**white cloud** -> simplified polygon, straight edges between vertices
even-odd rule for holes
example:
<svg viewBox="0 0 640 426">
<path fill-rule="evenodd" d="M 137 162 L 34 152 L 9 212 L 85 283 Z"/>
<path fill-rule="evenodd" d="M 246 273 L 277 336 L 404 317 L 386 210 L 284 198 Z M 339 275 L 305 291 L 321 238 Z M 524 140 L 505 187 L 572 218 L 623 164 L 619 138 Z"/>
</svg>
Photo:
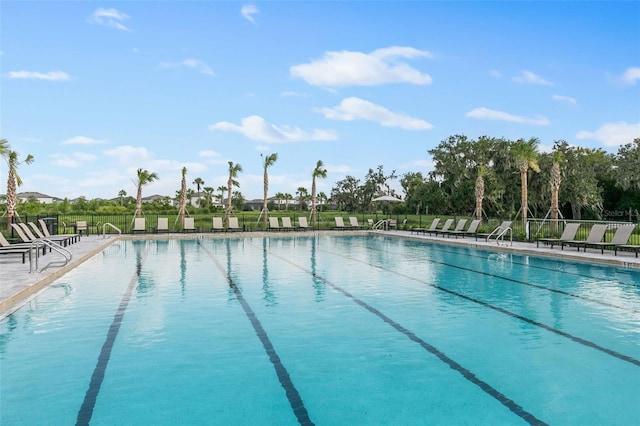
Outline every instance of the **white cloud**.
<svg viewBox="0 0 640 426">
<path fill-rule="evenodd" d="M 304 64 L 295 65 L 290 68 L 290 74 L 294 77 L 301 78 L 311 85 L 325 87 L 364 86 L 369 86 L 390 83 L 410 83 L 420 85 L 426 85 L 431 84 L 432 80 L 430 76 L 421 72 L 398 60 L 398 58 L 414 58 L 419 57 L 432 58 L 432 53 L 408 47 L 390 47 L 376 50 L 370 53 L 348 51 L 332 52 L 326 52 L 323 58 Z"/>
<path fill-rule="evenodd" d="M 315 129 L 311 131 L 304 131 L 297 127 L 283 126 L 277 126 L 266 122 L 262 117 L 254 115 L 242 119 L 240 126 L 226 121 L 216 123 L 209 126 L 209 130 L 219 130 L 239 133 L 252 140 L 268 143 L 281 143 L 305 141 L 326 141 L 338 139 L 338 135 L 332 130 Z"/>
<path fill-rule="evenodd" d="M 195 59 L 187 59 L 180 62 L 173 63 L 163 62 L 159 65 L 159 68 L 166 68 L 185 67 L 199 71 L 200 73 L 213 76 L 215 74 L 212 68 L 202 61 Z"/>
<path fill-rule="evenodd" d="M 130 164 L 134 164 L 152 159 L 152 153 L 144 147 L 122 146 L 118 146 L 118 147 L 104 151 L 105 155 L 113 158 L 122 165 Z"/>
<path fill-rule="evenodd" d="M 8 73 L 8 77 L 12 79 L 35 79 L 53 81 L 67 81 L 71 78 L 66 72 L 60 71 L 51 71 L 47 73 L 24 71 L 12 71 Z"/>
<path fill-rule="evenodd" d="M 53 153 L 52 158 L 54 158 L 53 164 L 56 165 L 67 168 L 78 168 L 84 164 L 88 162 L 95 161 L 98 157 L 92 154 L 84 153 L 80 152 L 76 152 L 70 155 L 54 154 Z"/>
<path fill-rule="evenodd" d="M 410 117 L 403 113 L 395 113 L 381 106 L 356 97 L 350 97 L 342 100 L 339 106 L 331 108 L 317 108 L 316 111 L 322 113 L 327 119 L 343 121 L 365 120 L 377 122 L 383 126 L 388 127 L 399 127 L 406 130 L 429 130 L 434 126 L 423 120 Z"/>
<path fill-rule="evenodd" d="M 552 99 L 561 102 L 566 103 L 571 105 L 575 105 L 577 103 L 576 99 L 571 97 L 560 95 L 554 94 L 553 96 L 552 94 Z"/>
<path fill-rule="evenodd" d="M 552 86 L 553 84 L 552 82 L 545 80 L 537 75 L 530 71 L 524 70 L 519 76 L 513 77 L 513 81 L 521 83 L 528 83 L 535 84 Z"/>
<path fill-rule="evenodd" d="M 589 131 L 581 131 L 576 134 L 576 138 L 580 140 L 585 139 L 598 141 L 606 146 L 614 147 L 623 145 L 631 142 L 636 138 L 640 138 L 640 123 L 627 123 L 623 121 L 615 123 L 605 123 L 593 132 Z"/>
<path fill-rule="evenodd" d="M 640 80 L 640 67 L 629 67 L 624 73 L 621 77 L 621 80 L 623 84 L 628 85 L 635 85 L 638 80 Z"/>
<path fill-rule="evenodd" d="M 60 143 L 62 145 L 78 144 L 81 145 L 91 145 L 102 144 L 106 142 L 104 141 L 91 138 L 83 136 L 76 136 L 65 140 Z"/>
<path fill-rule="evenodd" d="M 218 152 L 210 150 L 203 150 L 198 152 L 198 157 L 205 158 L 213 158 L 218 157 L 221 155 Z"/>
<path fill-rule="evenodd" d="M 499 71 L 495 70 L 492 70 L 488 73 L 493 77 L 498 78 L 502 77 L 502 75 Z"/>
<path fill-rule="evenodd" d="M 258 8 L 254 5 L 246 5 L 241 8 L 241 15 L 246 19 L 251 22 L 251 23 L 256 24 L 255 20 L 253 16 L 253 15 L 258 13 Z"/>
<path fill-rule="evenodd" d="M 112 8 L 110 9 L 99 8 L 89 17 L 88 22 L 91 23 L 102 25 L 117 29 L 123 31 L 127 31 L 129 30 L 122 22 L 131 18 L 128 15 L 117 10 Z"/>
<path fill-rule="evenodd" d="M 480 108 L 477 108 L 467 113 L 465 116 L 469 118 L 488 120 L 492 120 L 512 122 L 522 124 L 528 124 L 541 126 L 550 124 L 549 120 L 542 116 L 538 115 L 534 118 L 526 118 L 510 114 L 505 112 L 493 110 L 484 107 Z"/>
<path fill-rule="evenodd" d="M 328 173 L 334 174 L 345 174 L 352 173 L 356 170 L 355 169 L 349 166 L 345 165 L 332 165 L 326 164 L 325 167 Z"/>
</svg>

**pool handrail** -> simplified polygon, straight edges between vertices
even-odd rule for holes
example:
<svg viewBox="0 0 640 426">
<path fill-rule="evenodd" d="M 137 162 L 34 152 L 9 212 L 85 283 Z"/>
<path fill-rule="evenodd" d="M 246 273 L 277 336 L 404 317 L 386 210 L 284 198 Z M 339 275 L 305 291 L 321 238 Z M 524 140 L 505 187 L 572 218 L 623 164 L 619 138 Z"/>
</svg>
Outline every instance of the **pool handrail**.
<svg viewBox="0 0 640 426">
<path fill-rule="evenodd" d="M 103 224 L 103 238 L 106 238 L 106 227 L 108 226 L 112 228 L 117 231 L 120 236 L 122 233 L 122 232 L 119 228 L 112 224 L 108 222 L 107 222 Z"/>
</svg>

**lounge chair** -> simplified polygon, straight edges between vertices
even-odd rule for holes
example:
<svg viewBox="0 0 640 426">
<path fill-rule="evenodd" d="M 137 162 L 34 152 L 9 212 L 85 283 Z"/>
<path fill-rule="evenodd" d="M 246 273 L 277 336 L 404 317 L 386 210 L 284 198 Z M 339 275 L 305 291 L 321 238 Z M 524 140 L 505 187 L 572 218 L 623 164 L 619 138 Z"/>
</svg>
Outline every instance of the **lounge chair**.
<svg viewBox="0 0 640 426">
<path fill-rule="evenodd" d="M 43 219 L 37 219 L 41 227 L 42 231 L 46 238 L 51 238 L 55 240 L 57 239 L 62 240 L 67 239 L 67 243 L 64 243 L 65 247 L 69 243 L 74 243 L 80 240 L 80 234 L 60 235 L 56 235 L 52 236 L 49 231 Z"/>
<path fill-rule="evenodd" d="M 585 247 L 585 252 L 586 250 L 585 245 L 591 243 L 597 243 L 601 242 L 606 232 L 608 225 L 604 224 L 597 224 L 593 225 L 586 240 L 574 240 L 564 241 L 560 243 L 561 249 L 563 249 L 565 245 L 578 247 L 577 248 L 579 252 L 580 247 Z"/>
<path fill-rule="evenodd" d="M 18 235 L 22 242 L 17 244 L 11 244 L 12 247 L 16 247 L 20 246 L 27 247 L 31 247 L 33 242 L 36 240 L 35 236 L 29 231 L 30 237 L 25 233 L 23 228 L 21 223 L 17 224 L 12 222 L 11 226 Z M 46 250 L 47 246 L 43 244 L 42 249 L 43 255 L 46 254 Z M 48 249 L 51 251 L 51 248 Z"/>
<path fill-rule="evenodd" d="M 359 223 L 357 217 L 349 217 L 349 222 L 352 229 L 363 229 L 363 228 Z"/>
<path fill-rule="evenodd" d="M 461 219 L 456 223 L 456 227 L 452 230 L 451 229 L 442 231 L 439 234 L 443 236 L 446 235 L 448 236 L 449 234 L 456 233 L 463 231 L 467 221 L 467 219 Z"/>
<path fill-rule="evenodd" d="M 297 229 L 292 225 L 291 218 L 289 217 L 282 217 L 282 229 L 288 231 L 292 231 Z"/>
<path fill-rule="evenodd" d="M 168 218 L 158 218 L 157 223 L 156 232 L 158 233 L 165 232 L 169 232 L 168 222 Z"/>
<path fill-rule="evenodd" d="M 76 221 L 75 226 L 75 233 L 77 233 L 81 236 L 83 231 L 84 231 L 85 235 L 88 235 L 89 229 L 86 221 Z"/>
<path fill-rule="evenodd" d="M 425 232 L 431 235 L 437 235 L 442 234 L 449 231 L 455 220 L 450 218 L 445 221 L 442 227 L 443 228 L 437 229 L 438 228 L 431 230 L 431 229 Z"/>
<path fill-rule="evenodd" d="M 26 254 L 30 252 L 32 248 L 30 243 L 26 243 L 10 244 L 0 232 L 0 254 L 4 255 L 15 254 L 20 254 L 22 257 L 22 263 L 25 263 L 26 259 Z"/>
<path fill-rule="evenodd" d="M 474 219 L 476 220 L 472 220 L 469 226 L 466 230 L 463 229 L 450 231 L 445 234 L 449 237 L 455 235 L 456 239 L 459 235 L 460 236 L 464 237 L 468 235 L 475 235 L 479 226 L 481 222 L 480 220 Z"/>
<path fill-rule="evenodd" d="M 183 223 L 183 227 L 182 231 L 185 232 L 195 232 L 195 223 L 194 218 L 190 217 L 185 217 Z"/>
<path fill-rule="evenodd" d="M 631 224 L 626 225 L 622 225 L 617 228 L 610 242 L 585 242 L 584 247 L 585 252 L 588 247 L 601 248 L 601 254 L 603 254 L 605 248 L 609 248 L 613 249 L 615 245 L 616 246 L 625 245 L 628 243 L 629 239 L 635 228 L 635 225 Z"/>
<path fill-rule="evenodd" d="M 308 223 L 307 218 L 303 216 L 300 216 L 298 219 L 298 228 L 302 230 L 308 230 L 313 229 Z"/>
<path fill-rule="evenodd" d="M 282 230 L 281 229 L 279 222 L 279 218 L 274 216 L 270 216 L 269 219 L 269 230 L 274 231 Z"/>
<path fill-rule="evenodd" d="M 413 232 L 425 234 L 430 231 L 437 229 L 437 227 L 440 221 L 440 218 L 434 218 L 429 228 L 415 228 L 411 230 L 412 234 Z"/>
<path fill-rule="evenodd" d="M 488 242 L 492 238 L 497 238 L 511 228 L 512 221 L 504 221 L 490 233 L 476 233 L 472 235 L 475 235 L 476 241 L 480 238 L 484 239 Z"/>
<path fill-rule="evenodd" d="M 225 230 L 222 217 L 213 217 L 212 220 L 212 227 L 211 231 L 214 232 L 221 232 L 225 231 Z"/>
<path fill-rule="evenodd" d="M 137 232 L 146 233 L 146 218 L 134 218 L 133 226 L 132 230 L 132 234 L 134 234 Z"/>
<path fill-rule="evenodd" d="M 33 222 L 29 222 L 28 225 L 34 233 L 32 234 L 26 231 L 30 231 L 26 224 L 22 223 L 19 224 L 27 234 L 30 238 L 34 236 L 41 239 L 46 239 L 62 245 L 66 247 L 72 237 L 63 236 L 59 236 L 53 237 L 48 234 L 46 236 L 39 227 Z"/>
<path fill-rule="evenodd" d="M 367 225 L 369 228 L 373 228 L 375 224 L 374 220 L 370 218 L 368 218 L 367 221 Z"/>
<path fill-rule="evenodd" d="M 338 229 L 343 230 L 350 229 L 350 226 L 346 226 L 342 217 L 338 216 L 334 218 L 335 220 L 335 225 L 334 229 Z"/>
<path fill-rule="evenodd" d="M 242 227 L 239 226 L 238 218 L 236 217 L 229 217 L 229 220 L 227 230 L 228 231 L 234 232 L 235 231 L 242 231 Z"/>
<path fill-rule="evenodd" d="M 621 245 L 616 245 L 612 248 L 614 248 L 614 254 L 617 255 L 618 250 L 625 251 L 630 251 L 635 252 L 635 257 L 638 258 L 638 255 L 640 251 L 640 245 L 626 244 L 619 244 Z"/>
<path fill-rule="evenodd" d="M 554 245 L 558 245 L 565 241 L 569 241 L 574 240 L 580 225 L 579 223 L 570 223 L 566 225 L 564 230 L 560 238 L 541 238 L 536 241 L 536 246 L 539 247 L 539 243 L 542 242 L 546 245 L 551 245 L 552 250 Z"/>
</svg>

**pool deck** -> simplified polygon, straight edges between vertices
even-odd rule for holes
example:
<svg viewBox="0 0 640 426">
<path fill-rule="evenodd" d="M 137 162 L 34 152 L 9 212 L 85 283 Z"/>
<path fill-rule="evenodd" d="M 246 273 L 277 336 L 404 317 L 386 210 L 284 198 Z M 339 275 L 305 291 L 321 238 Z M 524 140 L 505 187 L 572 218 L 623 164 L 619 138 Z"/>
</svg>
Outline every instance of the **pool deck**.
<svg viewBox="0 0 640 426">
<path fill-rule="evenodd" d="M 542 244 L 538 249 L 535 243 L 516 242 L 497 245 L 495 241 L 488 242 L 469 237 L 463 238 L 451 238 L 440 236 L 427 236 L 400 230 L 380 231 L 359 231 L 271 232 L 202 233 L 198 234 L 156 234 L 115 236 L 104 238 L 100 236 L 85 236 L 77 243 L 69 245 L 67 248 L 73 255 L 71 262 L 64 267 L 51 267 L 42 272 L 30 273 L 30 263 L 28 257 L 23 264 L 19 255 L 0 255 L 0 320 L 4 317 L 32 298 L 55 280 L 120 239 L 165 239 L 224 238 L 276 236 L 298 236 L 318 234 L 325 235 L 343 235 L 369 233 L 386 235 L 425 241 L 435 241 L 441 243 L 462 246 L 468 246 L 512 253 L 611 265 L 629 268 L 640 268 L 640 258 L 629 252 L 618 252 L 617 257 L 612 250 L 605 250 L 603 255 L 599 249 L 591 248 L 585 253 L 572 247 L 562 250 L 557 246 L 552 249 Z M 50 262 L 60 260 L 60 255 L 50 253 L 39 259 L 39 270 Z"/>
</svg>

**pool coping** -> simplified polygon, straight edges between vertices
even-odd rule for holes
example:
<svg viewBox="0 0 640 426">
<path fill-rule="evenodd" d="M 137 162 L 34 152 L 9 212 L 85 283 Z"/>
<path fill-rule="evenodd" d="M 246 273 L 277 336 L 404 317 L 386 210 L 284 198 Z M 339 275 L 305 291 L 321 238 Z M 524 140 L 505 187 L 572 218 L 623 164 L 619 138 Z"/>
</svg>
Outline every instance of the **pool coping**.
<svg viewBox="0 0 640 426">
<path fill-rule="evenodd" d="M 587 263 L 594 263 L 633 269 L 640 269 L 640 260 L 631 253 L 627 256 L 616 256 L 605 251 L 604 255 L 594 252 L 584 252 L 569 250 L 555 250 L 545 246 L 536 248 L 533 243 L 525 242 L 517 242 L 499 245 L 494 241 L 489 242 L 473 240 L 467 237 L 453 239 L 442 236 L 429 236 L 416 234 L 400 230 L 326 230 L 322 231 L 246 231 L 218 233 L 198 233 L 180 234 L 176 233 L 156 234 L 144 234 L 111 236 L 103 242 L 97 241 L 100 237 L 84 237 L 83 240 L 89 239 L 95 244 L 86 250 L 78 250 L 78 258 L 72 260 L 69 264 L 46 273 L 45 277 L 39 278 L 28 272 L 20 272 L 16 266 L 13 272 L 19 274 L 26 274 L 28 278 L 35 277 L 29 283 L 12 287 L 8 290 L 17 290 L 5 297 L 0 294 L 0 321 L 4 318 L 34 298 L 50 284 L 67 273 L 118 241 L 141 240 L 190 239 L 218 239 L 241 238 L 284 237 L 319 235 L 382 235 L 419 241 L 463 247 L 468 247 L 492 251 L 511 253 Z M 82 244 L 82 240 L 69 248 L 74 249 L 78 246 Z"/>
</svg>

